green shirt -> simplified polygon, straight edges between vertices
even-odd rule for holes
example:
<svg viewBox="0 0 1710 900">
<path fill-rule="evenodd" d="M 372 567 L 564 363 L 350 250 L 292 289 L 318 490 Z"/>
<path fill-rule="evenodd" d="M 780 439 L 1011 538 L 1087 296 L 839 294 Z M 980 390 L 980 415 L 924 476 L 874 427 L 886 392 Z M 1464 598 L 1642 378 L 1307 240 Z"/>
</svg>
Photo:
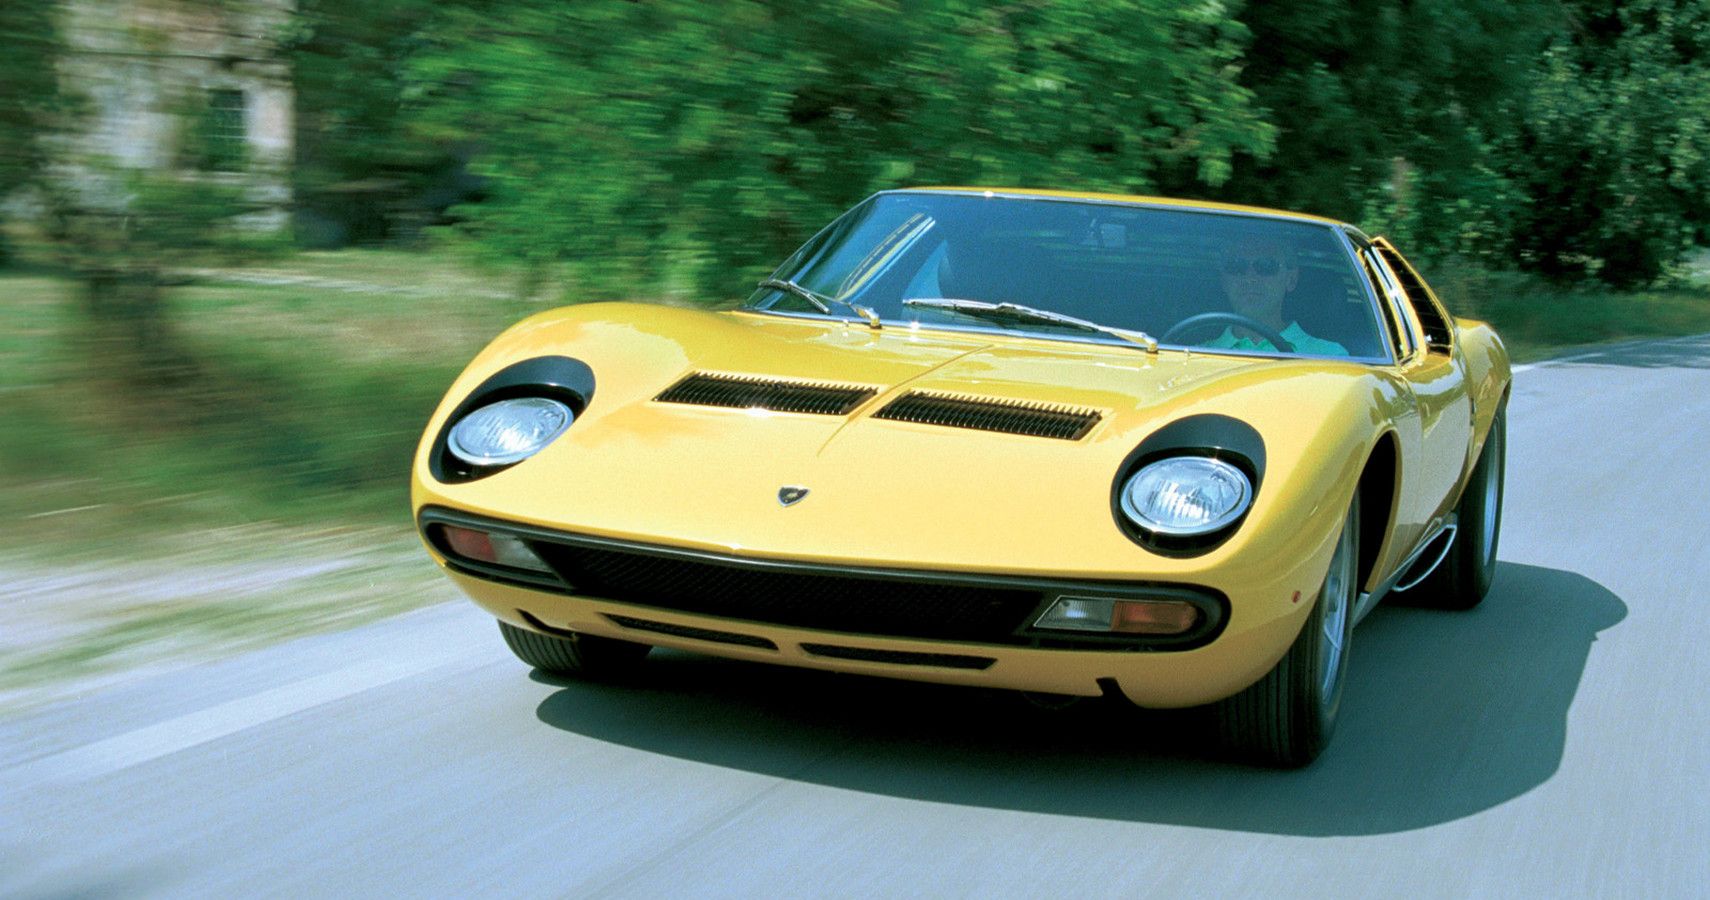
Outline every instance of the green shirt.
<svg viewBox="0 0 1710 900">
<path fill-rule="evenodd" d="M 1292 322 L 1279 333 L 1293 348 L 1293 352 L 1307 355 L 1348 357 L 1349 353 L 1343 346 L 1336 342 L 1314 337 L 1307 333 L 1296 322 Z M 1226 328 L 1222 334 L 1202 346 L 1246 350 L 1278 351 L 1268 340 L 1254 341 L 1248 338 L 1236 338 L 1231 328 Z"/>
</svg>

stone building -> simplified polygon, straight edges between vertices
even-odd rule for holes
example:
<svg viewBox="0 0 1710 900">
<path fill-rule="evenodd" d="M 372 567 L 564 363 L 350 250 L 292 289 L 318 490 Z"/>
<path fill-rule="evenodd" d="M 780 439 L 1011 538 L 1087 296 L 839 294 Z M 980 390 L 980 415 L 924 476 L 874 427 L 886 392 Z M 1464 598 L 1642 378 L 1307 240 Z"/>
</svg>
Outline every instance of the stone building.
<svg viewBox="0 0 1710 900">
<path fill-rule="evenodd" d="M 293 95 L 290 61 L 281 44 L 292 23 L 296 0 L 61 0 L 60 29 L 65 48 L 60 65 L 61 86 L 84 102 L 78 133 L 62 136 L 55 156 L 66 182 L 95 202 L 114 171 L 139 170 L 239 187 L 253 210 L 250 223 L 261 228 L 283 228 L 288 222 L 293 144 Z"/>
</svg>

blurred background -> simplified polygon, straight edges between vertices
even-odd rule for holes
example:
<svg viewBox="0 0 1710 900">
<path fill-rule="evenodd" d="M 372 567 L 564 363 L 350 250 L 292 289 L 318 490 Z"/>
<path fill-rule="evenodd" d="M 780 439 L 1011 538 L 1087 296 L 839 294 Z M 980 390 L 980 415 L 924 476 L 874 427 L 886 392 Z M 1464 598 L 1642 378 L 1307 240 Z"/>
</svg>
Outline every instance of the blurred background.
<svg viewBox="0 0 1710 900">
<path fill-rule="evenodd" d="M 414 541 L 405 504 L 409 452 L 442 389 L 483 342 L 517 317 L 552 305 L 617 297 L 716 307 L 737 302 L 780 259 L 841 210 L 875 190 L 918 184 L 981 184 L 1158 194 L 1282 207 L 1346 219 L 1395 239 L 1458 312 L 1494 320 L 1524 360 L 1590 341 L 1710 331 L 1705 255 L 1710 208 L 1710 4 L 1707 0 L 1268 0 L 1262 3 L 1159 0 L 577 0 L 14 0 L 0 4 L 0 426 L 0 711 L 132 672 L 387 614 L 451 596 Z"/>
</svg>

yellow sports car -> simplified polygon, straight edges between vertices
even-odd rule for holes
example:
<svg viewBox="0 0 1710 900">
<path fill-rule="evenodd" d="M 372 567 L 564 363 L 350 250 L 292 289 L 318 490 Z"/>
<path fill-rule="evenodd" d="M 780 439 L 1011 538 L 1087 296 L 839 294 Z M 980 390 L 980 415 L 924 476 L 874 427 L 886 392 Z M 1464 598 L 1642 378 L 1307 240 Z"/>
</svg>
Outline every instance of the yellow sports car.
<svg viewBox="0 0 1710 900">
<path fill-rule="evenodd" d="M 838 218 L 787 259 L 741 308 L 717 312 L 628 303 L 584 304 L 534 315 L 501 334 L 457 379 L 429 423 L 412 469 L 415 519 L 435 560 L 498 624 L 521 660 L 550 673 L 611 676 L 639 663 L 655 644 L 784 665 L 1063 695 L 1118 695 L 1147 708 L 1217 704 L 1225 741 L 1242 755 L 1274 765 L 1305 765 L 1323 749 L 1334 727 L 1355 623 L 1385 595 L 1404 590 L 1424 603 L 1465 609 L 1482 600 L 1494 569 L 1502 500 L 1507 352 L 1488 324 L 1452 318 L 1397 249 L 1342 222 L 1271 210 L 1154 198 L 1009 189 L 937 188 L 880 192 Z"/>
</svg>

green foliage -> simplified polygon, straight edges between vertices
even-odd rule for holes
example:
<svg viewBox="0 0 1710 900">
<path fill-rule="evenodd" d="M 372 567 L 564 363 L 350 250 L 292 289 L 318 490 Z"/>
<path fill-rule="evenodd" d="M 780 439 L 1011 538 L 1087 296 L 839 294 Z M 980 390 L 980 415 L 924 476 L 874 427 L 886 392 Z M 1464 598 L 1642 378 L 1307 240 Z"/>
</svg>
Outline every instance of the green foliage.
<svg viewBox="0 0 1710 900">
<path fill-rule="evenodd" d="M 53 5 L 44 3 L 0 3 L 0 70 L 0 201 L 36 177 L 45 159 L 39 139 L 52 125 L 54 112 L 62 103 L 53 66 L 58 40 L 53 21 Z M 4 267 L 13 255 L 4 231 L 0 231 L 0 267 Z"/>
<path fill-rule="evenodd" d="M 873 190 L 917 183 L 980 183 L 1165 193 L 1299 209 L 1357 221 L 1402 240 L 1419 257 L 1457 256 L 1487 267 L 1524 267 L 1557 279 L 1641 283 L 1662 275 L 1710 221 L 1705 171 L 1710 117 L 1703 44 L 1710 29 L 1704 0 L 1530 0 L 1175 2 L 1152 0 L 983 3 L 966 0 L 740 0 L 728 3 L 583 1 L 563 8 L 512 0 L 399 0 L 369 5 L 304 0 L 293 40 L 299 95 L 299 196 L 310 206 L 341 203 L 395 220 L 403 193 L 450 195 L 448 176 L 467 158 L 488 196 L 457 211 L 456 239 L 491 257 L 525 262 L 524 292 L 548 282 L 573 298 L 639 295 L 704 300 L 728 298 L 836 212 Z"/>
<path fill-rule="evenodd" d="M 402 91 L 401 68 L 430 4 L 395 0 L 373 4 L 355 4 L 333 0 L 302 0 L 286 43 L 293 62 L 293 84 L 297 97 L 297 177 L 300 184 L 311 188 L 385 167 L 396 156 L 413 154 L 415 147 L 399 139 L 399 116 Z"/>
<path fill-rule="evenodd" d="M 60 99 L 53 63 L 58 44 L 53 19 L 54 5 L 45 3 L 0 3 L 0 43 L 5 49 L 0 54 L 0 199 L 33 177 L 42 162 L 42 150 L 37 140 L 51 123 L 51 116 Z"/>
<path fill-rule="evenodd" d="M 838 210 L 876 189 L 920 182 L 1065 185 L 1124 191 L 1152 189 L 1161 172 L 1182 170 L 1208 185 L 1227 177 L 1235 153 L 1267 153 L 1272 134 L 1235 78 L 1246 31 L 1220 2 L 1188 7 L 1165 0 L 994 5 L 969 2 L 591 2 L 547 9 L 519 0 L 442 9 L 410 67 L 418 133 L 434 141 L 479 141 L 478 172 L 489 180 L 490 200 L 463 210 L 465 237 L 528 264 L 537 279 L 560 273 L 580 298 L 640 293 L 702 297 L 732 296 Z"/>
<path fill-rule="evenodd" d="M 240 225 L 241 216 L 253 211 L 242 187 L 197 177 L 182 177 L 127 171 L 121 174 L 127 191 L 118 222 L 90 213 L 88 234 L 78 236 L 78 250 L 107 263 L 130 268 L 158 266 L 170 256 L 176 266 L 230 261 L 263 251 L 271 245 L 267 235 Z M 85 264 L 97 262 L 91 257 Z"/>
<path fill-rule="evenodd" d="M 1526 272 L 1489 270 L 1466 258 L 1443 257 L 1422 272 L 1453 313 L 1493 322 L 1516 361 L 1523 362 L 1546 358 L 1584 345 L 1635 339 L 1710 333 L 1710 292 L 1705 285 L 1685 281 L 1647 290 L 1618 290 L 1594 283 L 1566 287 Z"/>
<path fill-rule="evenodd" d="M 1359 222 L 1375 233 L 1385 231 L 1419 255 L 1461 254 L 1498 263 L 1505 256 L 1512 212 L 1520 200 L 1493 145 L 1509 132 L 1524 101 L 1535 54 L 1558 29 L 1557 3 L 1540 0 L 1494 3 L 1484 0 L 1411 3 L 1394 0 L 1353 4 L 1331 0 L 1252 3 L 1240 15 L 1254 33 L 1242 76 L 1278 127 L 1277 151 L 1268 158 L 1239 157 L 1234 179 L 1217 195 L 1224 199 L 1310 211 Z"/>
<path fill-rule="evenodd" d="M 115 377 L 115 387 L 142 392 L 195 380 L 198 364 L 181 340 L 168 295 L 171 274 L 167 268 L 228 262 L 270 253 L 279 248 L 278 237 L 245 226 L 240 218 L 251 210 L 241 187 L 194 176 L 159 175 L 134 170 L 89 168 L 82 176 L 81 197 L 66 191 L 52 193 L 55 223 L 53 246 L 61 265 L 75 272 L 81 283 L 80 316 L 73 331 L 84 353 L 107 363 L 94 374 Z"/>
<path fill-rule="evenodd" d="M 471 310 L 466 292 L 402 293 L 409 283 L 401 277 L 359 292 L 340 279 L 331 286 L 259 286 L 216 281 L 179 287 L 160 296 L 178 327 L 174 340 L 194 366 L 195 377 L 141 393 L 125 384 L 138 376 L 123 354 L 87 355 L 84 313 L 75 302 L 84 285 L 60 278 L 11 276 L 0 278 L 0 379 L 11 427 L 0 429 L 0 498 L 11 485 L 86 478 L 145 497 L 204 492 L 227 498 L 227 506 L 266 514 L 349 514 L 389 518 L 405 507 L 409 461 L 423 427 L 447 384 L 500 323 L 493 313 Z M 464 274 L 416 261 L 412 275 L 463 283 Z"/>
<path fill-rule="evenodd" d="M 1561 282 L 1594 277 L 1619 287 L 1646 284 L 1668 272 L 1710 221 L 1710 68 L 1710 7 L 1701 0 L 1582 0 L 1578 2 L 1453 0 L 1425 4 L 1389 0 L 1352 6 L 1327 0 L 1253 4 L 1241 15 L 1254 34 L 1243 77 L 1280 127 L 1276 153 L 1266 160 L 1242 158 L 1222 196 L 1347 217 L 1402 240 L 1417 256 L 1458 256 L 1488 267 L 1523 267 Z"/>
<path fill-rule="evenodd" d="M 455 173 L 459 147 L 415 139 L 408 133 L 403 101 L 406 63 L 432 25 L 437 4 L 428 0 L 385 0 L 375 3 L 351 3 L 344 0 L 302 0 L 284 43 L 293 65 L 293 85 L 296 99 L 293 185 L 302 219 L 334 233 L 304 233 L 303 238 L 311 245 L 365 242 L 411 237 L 435 202 L 443 205 Z"/>
<path fill-rule="evenodd" d="M 1710 6 L 1699 0 L 1590 0 L 1579 4 L 1578 28 L 1554 40 L 1542 58 L 1520 125 L 1507 150 L 1508 164 L 1528 197 L 1512 232 L 1521 263 L 1558 279 L 1593 276 L 1617 286 L 1651 283 L 1675 265 L 1710 221 Z"/>
</svg>

